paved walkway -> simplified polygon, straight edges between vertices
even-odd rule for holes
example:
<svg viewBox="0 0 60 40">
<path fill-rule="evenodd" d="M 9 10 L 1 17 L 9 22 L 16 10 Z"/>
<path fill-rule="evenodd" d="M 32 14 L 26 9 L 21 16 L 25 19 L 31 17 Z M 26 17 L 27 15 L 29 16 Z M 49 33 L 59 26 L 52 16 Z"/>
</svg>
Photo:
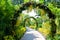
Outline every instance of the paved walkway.
<svg viewBox="0 0 60 40">
<path fill-rule="evenodd" d="M 22 40 L 45 40 L 45 38 L 42 34 L 35 30 L 30 28 L 26 27 L 27 29 L 26 33 L 24 35 L 21 39 Z"/>
</svg>

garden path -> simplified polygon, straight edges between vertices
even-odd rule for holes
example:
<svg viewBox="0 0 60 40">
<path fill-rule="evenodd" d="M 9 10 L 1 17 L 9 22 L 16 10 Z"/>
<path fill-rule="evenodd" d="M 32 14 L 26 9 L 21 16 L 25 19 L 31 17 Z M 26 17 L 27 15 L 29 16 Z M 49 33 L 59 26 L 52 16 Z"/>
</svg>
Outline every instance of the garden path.
<svg viewBox="0 0 60 40">
<path fill-rule="evenodd" d="M 27 30 L 23 37 L 22 36 L 21 40 L 45 40 L 45 37 L 39 32 L 35 30 L 28 27 L 26 27 Z"/>
</svg>

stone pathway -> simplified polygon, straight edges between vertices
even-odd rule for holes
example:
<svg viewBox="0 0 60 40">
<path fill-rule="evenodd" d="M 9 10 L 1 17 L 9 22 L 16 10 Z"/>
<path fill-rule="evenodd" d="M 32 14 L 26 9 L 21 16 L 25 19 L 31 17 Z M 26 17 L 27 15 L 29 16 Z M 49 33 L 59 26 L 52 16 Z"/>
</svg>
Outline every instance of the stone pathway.
<svg viewBox="0 0 60 40">
<path fill-rule="evenodd" d="M 22 36 L 21 40 L 46 40 L 44 36 L 42 34 L 35 30 L 30 28 L 26 27 L 27 30 L 23 37 Z"/>
</svg>

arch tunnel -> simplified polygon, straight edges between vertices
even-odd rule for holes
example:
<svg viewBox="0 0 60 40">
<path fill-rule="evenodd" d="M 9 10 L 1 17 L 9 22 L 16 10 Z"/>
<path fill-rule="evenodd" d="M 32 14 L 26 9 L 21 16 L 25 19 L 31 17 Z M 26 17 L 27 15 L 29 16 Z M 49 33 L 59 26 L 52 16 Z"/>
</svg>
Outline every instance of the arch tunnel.
<svg viewBox="0 0 60 40">
<path fill-rule="evenodd" d="M 28 17 L 30 18 L 27 18 L 24 20 L 24 24 L 23 27 L 25 27 L 25 22 L 26 24 L 27 19 L 29 19 L 31 18 L 35 20 L 36 24 L 36 30 L 38 26 L 38 24 L 37 20 L 33 17 Z"/>
<path fill-rule="evenodd" d="M 28 2 L 24 4 L 23 3 L 19 10 L 16 11 L 12 20 L 12 27 L 13 25 L 13 28 L 17 21 L 18 16 L 19 18 L 19 14 L 21 14 L 23 10 L 26 10 L 31 4 L 34 8 L 39 7 L 37 8 L 45 10 L 48 14 L 49 19 L 51 19 L 51 24 L 52 28 L 51 26 L 52 30 L 51 28 L 51 34 L 53 38 L 56 32 L 56 26 L 55 21 L 54 21 L 56 17 L 48 7 L 42 4 L 34 2 Z M 35 20 L 34 17 L 33 19 Z M 26 20 L 25 18 L 25 20 L 24 23 Z M 37 22 L 35 23 L 37 24 Z M 32 17 L 31 16 L 31 18 L 32 18 Z M 25 25 L 24 26 L 25 28 Z M 37 26 L 38 26 L 39 25 L 37 25 Z M 54 29 L 54 30 L 53 31 L 53 29 Z"/>
</svg>

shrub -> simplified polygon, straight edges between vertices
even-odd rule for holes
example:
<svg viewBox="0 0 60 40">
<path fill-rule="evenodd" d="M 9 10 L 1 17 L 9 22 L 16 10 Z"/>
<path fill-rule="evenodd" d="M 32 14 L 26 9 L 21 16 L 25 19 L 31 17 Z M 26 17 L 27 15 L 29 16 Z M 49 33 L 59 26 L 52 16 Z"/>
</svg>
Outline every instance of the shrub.
<svg viewBox="0 0 60 40">
<path fill-rule="evenodd" d="M 13 36 L 9 35 L 8 36 L 4 36 L 4 40 L 15 40 Z"/>
<path fill-rule="evenodd" d="M 17 27 L 17 29 L 15 31 L 17 39 L 20 39 L 24 34 L 26 30 L 26 28 L 21 26 Z"/>
</svg>

